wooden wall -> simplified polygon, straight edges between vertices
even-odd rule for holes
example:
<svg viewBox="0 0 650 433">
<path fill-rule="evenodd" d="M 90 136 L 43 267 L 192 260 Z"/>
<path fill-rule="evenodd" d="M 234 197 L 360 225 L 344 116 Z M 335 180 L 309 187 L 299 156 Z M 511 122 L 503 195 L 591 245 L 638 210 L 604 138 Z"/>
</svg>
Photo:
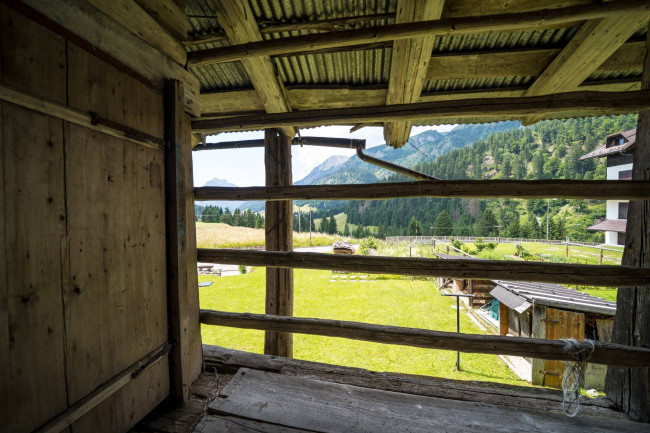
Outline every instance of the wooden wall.
<svg viewBox="0 0 650 433">
<path fill-rule="evenodd" d="M 0 431 L 30 432 L 166 342 L 168 338 L 165 249 L 164 152 L 144 147 L 6 103 L 0 103 L 0 236 L 0 385 Z M 163 137 L 163 95 L 6 6 L 0 4 L 0 82 L 85 112 L 93 112 L 158 137 Z M 71 426 L 70 431 L 125 431 L 169 394 L 169 364 L 166 356 Z"/>
</svg>

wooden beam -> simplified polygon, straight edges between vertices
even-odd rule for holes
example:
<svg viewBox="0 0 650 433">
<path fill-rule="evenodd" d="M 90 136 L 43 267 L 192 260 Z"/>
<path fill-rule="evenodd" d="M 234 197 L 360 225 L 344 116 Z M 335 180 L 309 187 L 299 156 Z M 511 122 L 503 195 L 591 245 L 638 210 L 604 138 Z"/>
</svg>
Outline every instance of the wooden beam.
<svg viewBox="0 0 650 433">
<path fill-rule="evenodd" d="M 30 10 L 39 14 L 38 21 L 70 40 L 69 32 L 89 45 L 88 50 L 100 50 L 152 82 L 162 93 L 167 79 L 178 79 L 184 83 L 185 94 L 183 99 L 185 111 L 194 116 L 200 116 L 200 106 L 199 102 L 200 86 L 197 78 L 167 56 L 138 37 L 113 19 L 84 0 L 23 0 Z"/>
<path fill-rule="evenodd" d="M 422 36 L 413 38 L 396 40 L 393 44 L 389 81 L 386 104 L 407 104 L 417 102 L 422 90 L 434 42 L 435 36 Z M 445 0 L 399 0 L 397 6 L 396 23 L 409 23 L 421 21 L 437 20 L 441 17 Z M 400 147 L 410 138 L 411 124 L 410 120 L 400 122 L 389 122 L 384 124 L 384 138 L 387 145 L 396 148 Z"/>
<path fill-rule="evenodd" d="M 194 216 L 194 204 L 192 198 L 191 139 L 188 126 L 189 118 L 183 111 L 182 97 L 183 93 L 182 84 L 176 80 L 170 80 L 164 96 L 166 150 L 165 148 L 165 205 L 167 252 L 167 292 L 169 339 L 173 346 L 170 357 L 170 395 L 177 404 L 190 398 L 190 387 L 202 370 L 202 362 L 200 326 L 195 322 L 198 318 L 198 286 Z"/>
<path fill-rule="evenodd" d="M 83 112 L 43 98 L 31 95 L 7 85 L 0 84 L 0 100 L 8 102 L 36 112 L 64 120 L 71 123 L 81 126 L 146 147 L 158 150 L 162 150 L 162 138 L 151 136 L 141 131 L 137 131 L 115 122 L 108 122 L 104 119 L 98 120 L 98 116 L 93 116 L 93 113 Z"/>
<path fill-rule="evenodd" d="M 242 64 L 258 95 L 263 106 L 267 113 L 282 113 L 291 111 L 291 107 L 287 101 L 282 83 L 278 78 L 270 57 L 266 56 L 259 56 L 242 59 Z M 263 41 L 253 14 L 248 3 L 235 0 L 223 0 L 213 3 L 219 23 L 226 33 L 232 44 L 242 44 Z M 295 135 L 295 128 L 291 125 L 281 127 L 283 133 L 291 138 Z"/>
<path fill-rule="evenodd" d="M 638 347 L 650 347 L 650 279 L 629 291 L 619 292 L 617 296 L 617 308 L 611 342 Z M 650 422 L 650 369 L 609 368 L 607 373 L 605 390 L 609 398 L 634 419 L 644 422 Z M 632 202 L 629 204 L 625 248 L 621 264 L 650 269 L 650 200 Z M 650 182 L 650 109 L 639 113 L 637 126 L 636 143 L 632 173 L 632 180 Z M 646 51 L 644 57 L 644 67 L 642 79 L 642 88 L 650 90 L 650 31 L 646 36 Z"/>
<path fill-rule="evenodd" d="M 479 121 L 484 122 L 521 119 L 531 115 L 540 114 L 548 118 L 580 117 L 625 114 L 650 108 L 650 91 L 643 90 L 634 92 L 573 92 L 540 96 L 484 99 L 484 98 L 397 105 L 337 109 L 309 110 L 297 112 L 239 116 L 221 119 L 193 121 L 192 126 L 194 132 L 210 133 L 215 132 L 257 130 L 273 127 L 314 127 L 326 125 L 369 123 L 405 120 L 422 121 L 426 124 L 475 122 Z"/>
<path fill-rule="evenodd" d="M 109 397 L 113 395 L 136 377 L 145 371 L 169 353 L 171 347 L 170 343 L 166 343 L 148 354 L 142 359 L 130 366 L 114 377 L 101 385 L 88 395 L 79 400 L 62 413 L 58 415 L 33 432 L 35 433 L 59 433 L 86 414 Z"/>
<path fill-rule="evenodd" d="M 291 141 L 291 145 L 328 147 L 348 149 L 356 149 L 361 147 L 365 150 L 366 144 L 366 139 L 352 139 L 329 137 L 312 137 L 307 136 L 303 137 L 294 137 Z M 245 140 L 226 142 L 210 143 L 200 146 L 194 147 L 192 151 L 214 150 L 266 147 L 265 139 L 255 139 L 251 140 Z"/>
<path fill-rule="evenodd" d="M 195 52 L 188 55 L 188 64 L 194 65 L 229 62 L 247 59 L 254 57 L 278 55 L 289 55 L 293 53 L 411 38 L 425 35 L 430 36 L 459 35 L 492 32 L 528 30 L 546 26 L 600 18 L 627 13 L 645 14 L 650 10 L 650 6 L 646 1 L 636 0 L 614 0 L 606 3 L 528 12 L 482 16 L 475 16 L 452 18 L 414 23 L 398 24 L 329 33 L 325 35 L 313 34 L 247 43 Z"/>
<path fill-rule="evenodd" d="M 478 353 L 517 356 L 569 361 L 573 360 L 572 355 L 566 351 L 566 341 L 554 340 L 520 337 L 507 337 L 492 335 L 462 334 L 413 328 L 390 326 L 347 321 L 308 318 L 284 317 L 275 315 L 243 313 L 236 313 L 208 310 L 201 310 L 200 321 L 204 324 L 242 328 L 268 330 L 343 338 L 432 349 L 453 350 L 469 353 Z M 600 364 L 650 367 L 650 349 L 596 341 L 589 362 Z"/>
<path fill-rule="evenodd" d="M 293 248 L 293 202 L 289 200 L 282 201 L 266 202 L 265 209 L 265 247 L 267 251 L 275 251 L 290 252 Z M 278 136 L 275 130 L 265 130 L 265 158 L 266 182 L 267 186 L 292 185 L 291 150 L 290 138 L 285 136 Z M 266 286 L 265 309 L 267 314 L 286 316 L 293 316 L 293 269 L 287 268 L 268 268 L 266 272 Z M 282 356 L 291 358 L 293 354 L 293 336 L 289 333 L 265 332 L 264 354 Z"/>
<path fill-rule="evenodd" d="M 374 14 L 334 18 L 313 21 L 301 22 L 257 22 L 261 34 L 266 34 L 287 32 L 294 31 L 335 31 L 348 30 L 353 28 L 360 23 L 382 20 L 390 20 L 395 18 L 395 13 L 382 13 L 378 14 Z M 224 32 L 216 32 L 218 33 L 203 35 L 198 35 L 184 43 L 189 46 L 207 43 L 212 43 L 226 41 L 228 38 Z"/>
<path fill-rule="evenodd" d="M 427 80 L 476 79 L 521 76 L 540 76 L 563 49 L 559 48 L 542 48 L 540 49 L 444 54 L 436 55 L 432 57 L 427 73 Z M 641 69 L 644 46 L 644 42 L 631 42 L 623 45 L 612 54 L 606 61 L 599 65 L 595 72 L 608 72 Z"/>
<path fill-rule="evenodd" d="M 529 88 L 523 96 L 533 96 L 570 91 L 576 88 L 594 72 L 624 44 L 638 29 L 647 24 L 650 17 L 650 10 L 631 13 L 624 13 L 585 22 L 567 45 Z M 543 119 L 541 115 L 535 115 L 524 118 L 524 124 L 531 124 Z"/>
<path fill-rule="evenodd" d="M 363 369 L 316 362 L 270 356 L 209 345 L 204 345 L 204 357 L 207 368 L 216 367 L 219 372 L 236 373 L 241 367 L 264 371 L 276 372 L 283 375 L 307 377 L 324 381 L 402 393 L 464 401 L 470 401 L 519 408 L 542 410 L 546 412 L 557 413 L 561 407 L 563 396 L 561 391 L 556 389 L 501 384 L 493 382 L 469 381 L 451 379 L 421 375 L 371 371 Z M 585 399 L 581 402 L 581 416 L 617 417 L 627 417 L 611 409 L 611 402 L 605 398 Z"/>
<path fill-rule="evenodd" d="M 113 0 L 109 1 L 97 0 L 87 0 L 94 6 L 133 33 L 145 42 L 159 50 L 181 66 L 185 65 L 187 59 L 187 55 L 184 46 L 175 38 L 171 35 L 148 14 L 144 9 L 133 0 Z"/>
<path fill-rule="evenodd" d="M 312 253 L 248 251 L 223 249 L 198 249 L 198 260 L 210 263 L 235 264 L 243 264 L 255 266 L 285 267 L 309 269 L 321 269 L 369 273 L 449 277 L 461 279 L 506 279 L 518 281 L 530 281 L 605 286 L 618 286 L 623 287 L 646 283 L 650 277 L 650 269 L 620 266 L 563 264 L 513 261 L 495 261 L 464 259 L 444 259 L 403 258 L 347 255 L 346 256 Z"/>
<path fill-rule="evenodd" d="M 305 185 L 262 187 L 198 187 L 194 189 L 194 199 L 198 201 L 221 200 L 374 200 L 393 198 L 416 197 L 465 198 L 503 198 L 536 199 L 553 197 L 560 198 L 605 200 L 609 199 L 630 200 L 650 200 L 650 183 L 643 181 L 604 181 L 558 180 L 467 180 L 410 182 L 363 184 L 321 185 Z"/>
<path fill-rule="evenodd" d="M 306 110 L 363 107 L 384 105 L 386 98 L 387 90 L 386 86 L 294 86 L 286 88 L 288 100 L 294 110 Z M 206 119 L 263 112 L 264 108 L 255 90 L 233 90 L 229 91 L 206 93 L 201 94 L 202 119 Z M 416 102 L 428 102 L 483 98 L 508 97 L 522 96 L 526 89 L 525 87 L 512 87 L 508 88 L 477 89 L 461 91 L 435 92 L 423 93 Z M 638 78 L 627 78 L 627 79 L 592 82 L 584 82 L 577 90 L 604 91 L 610 92 L 634 90 L 640 90 L 640 82 Z M 471 65 L 467 69 L 479 70 L 481 65 L 475 64 L 476 68 L 472 67 L 469 58 L 476 55 L 458 55 Z M 624 64 L 627 70 L 631 61 L 627 59 Z M 618 57 L 619 50 L 613 57 Z M 628 46 L 635 44 L 627 44 L 622 49 Z M 451 63 L 458 63 L 453 59 Z M 456 55 L 449 58 L 455 59 Z"/>
<path fill-rule="evenodd" d="M 182 43 L 188 39 L 188 32 L 191 27 L 187 16 L 184 11 L 172 0 L 135 0 L 143 8 L 162 26 L 177 39 Z"/>
</svg>

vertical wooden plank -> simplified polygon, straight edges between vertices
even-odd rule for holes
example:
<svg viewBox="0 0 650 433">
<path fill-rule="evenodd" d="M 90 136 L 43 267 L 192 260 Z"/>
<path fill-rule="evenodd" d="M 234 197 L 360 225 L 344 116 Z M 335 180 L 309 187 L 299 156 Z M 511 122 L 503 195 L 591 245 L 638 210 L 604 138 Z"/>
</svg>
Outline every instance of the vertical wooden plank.
<svg viewBox="0 0 650 433">
<path fill-rule="evenodd" d="M 546 338 L 555 340 L 560 339 L 569 339 L 584 340 L 585 324 L 585 315 L 582 313 L 546 308 Z M 545 376 L 544 385 L 555 387 L 560 387 L 565 368 L 564 362 L 553 360 L 546 360 L 544 369 L 548 372 Z"/>
<path fill-rule="evenodd" d="M 3 334 L 2 362 L 3 412 L 7 418 L 2 424 L 3 430 L 15 432 L 31 431 L 68 406 L 64 364 L 65 360 L 62 297 L 61 248 L 65 235 L 65 200 L 62 122 L 3 102 L 2 107 L 2 154 L 1 163 L 3 197 L 2 214 L 2 260 L 4 269 L 0 299 L 0 330 Z M 2 82 L 56 102 L 65 103 L 65 41 L 5 6 L 0 4 L 0 37 L 1 41 L 0 70 Z"/>
<path fill-rule="evenodd" d="M 508 333 L 509 323 L 508 308 L 504 303 L 499 302 L 499 317 L 500 335 L 505 337 Z"/>
<path fill-rule="evenodd" d="M 617 297 L 617 308 L 612 336 L 612 342 L 631 346 L 650 347 L 650 285 L 619 290 Z M 609 398 L 634 419 L 644 422 L 650 422 L 650 369 L 640 368 L 608 367 L 605 391 Z M 650 201 L 633 201 L 629 203 L 625 247 L 622 265 L 650 268 Z M 650 111 L 639 112 L 632 179 L 650 181 Z M 650 89 L 650 30 L 645 37 L 647 37 L 641 89 Z"/>
<path fill-rule="evenodd" d="M 547 308 L 539 305 L 533 306 L 532 331 L 532 338 L 546 338 L 546 314 Z M 544 375 L 542 372 L 545 368 L 543 359 L 533 358 L 531 363 L 532 373 L 532 384 L 540 386 L 544 385 Z"/>
<path fill-rule="evenodd" d="M 166 222 L 167 256 L 168 302 L 170 337 L 173 347 L 170 355 L 171 397 L 180 402 L 188 399 L 190 386 L 200 372 L 202 364 L 202 353 L 199 318 L 198 293 L 198 278 L 196 274 L 196 255 L 193 210 L 193 200 L 191 172 L 191 135 L 188 125 L 189 119 L 183 110 L 183 85 L 178 81 L 170 79 L 165 92 L 165 139 L 166 143 L 165 158 Z"/>
<path fill-rule="evenodd" d="M 293 247 L 293 227 L 292 223 L 293 201 L 277 201 L 275 202 L 266 202 L 265 225 L 266 247 L 267 251 L 291 251 Z M 265 151 L 266 185 L 292 185 L 291 147 L 291 137 L 278 136 L 276 130 L 265 130 Z M 293 316 L 293 270 L 286 268 L 266 268 L 266 314 L 271 314 Z M 292 334 L 271 332 L 267 331 L 265 335 L 265 354 L 289 357 L 293 357 L 293 341 Z"/>
<path fill-rule="evenodd" d="M 145 148 L 71 124 L 67 129 L 66 146 L 70 249 L 70 284 L 65 293 L 68 356 L 68 379 L 71 403 L 77 401 L 167 340 L 167 317 L 164 236 L 164 191 L 162 183 L 163 156 L 161 152 Z M 69 105 L 80 110 L 96 112 L 107 118 L 161 137 L 163 133 L 162 98 L 140 83 L 70 43 L 68 48 L 69 74 Z M 80 431 L 126 431 L 168 395 L 169 379 L 167 360 L 162 360 L 147 373 L 139 376 L 73 424 L 73 429 Z"/>
</svg>

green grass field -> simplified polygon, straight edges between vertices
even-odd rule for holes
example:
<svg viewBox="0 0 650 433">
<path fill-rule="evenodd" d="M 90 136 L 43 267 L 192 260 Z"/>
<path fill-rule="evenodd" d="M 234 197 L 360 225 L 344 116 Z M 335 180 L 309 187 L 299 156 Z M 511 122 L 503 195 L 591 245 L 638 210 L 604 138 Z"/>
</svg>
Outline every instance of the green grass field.
<svg viewBox="0 0 650 433">
<path fill-rule="evenodd" d="M 364 282 L 330 282 L 331 271 L 295 269 L 295 316 L 345 320 L 456 332 L 455 300 L 441 296 L 432 283 L 426 280 L 391 276 L 371 276 L 376 281 Z M 295 334 L 294 339 L 294 357 L 301 359 L 376 370 L 428 375 L 465 380 L 486 380 L 512 384 L 526 385 L 525 381 L 519 380 L 496 355 L 461 354 L 461 372 L 455 371 L 456 352 L 424 349 L 393 345 L 386 345 L 352 340 Z M 213 281 L 214 285 L 200 289 L 200 308 L 237 312 L 264 313 L 265 268 L 254 268 L 253 273 L 227 277 L 199 276 L 199 281 Z M 263 331 L 258 331 L 202 325 L 203 343 L 257 353 L 263 353 Z M 489 333 L 479 329 L 465 314 L 461 314 L 461 331 L 468 333 Z"/>
</svg>

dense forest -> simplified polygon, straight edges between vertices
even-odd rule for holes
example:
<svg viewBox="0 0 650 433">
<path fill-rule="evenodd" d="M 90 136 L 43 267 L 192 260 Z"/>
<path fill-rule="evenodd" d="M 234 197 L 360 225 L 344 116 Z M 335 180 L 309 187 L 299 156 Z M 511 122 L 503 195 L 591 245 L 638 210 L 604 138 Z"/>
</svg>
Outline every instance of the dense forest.
<svg viewBox="0 0 650 433">
<path fill-rule="evenodd" d="M 591 232 L 586 229 L 595 219 L 605 217 L 605 203 L 601 201 L 565 200 L 461 199 L 414 198 L 363 202 L 352 201 L 341 207 L 333 207 L 322 214 L 347 213 L 347 223 L 373 228 L 378 237 L 394 235 L 423 235 L 494 236 L 534 238 L 545 238 L 548 208 L 548 234 L 550 239 L 563 239 L 567 236 L 574 240 L 602 241 L 602 232 Z M 599 159 L 580 161 L 580 156 L 594 149 L 610 134 L 636 127 L 636 115 L 579 119 L 544 121 L 530 127 L 522 127 L 493 134 L 482 140 L 440 156 L 433 161 L 417 164 L 415 169 L 443 179 L 606 179 L 605 160 Z M 387 182 L 406 181 L 402 175 L 388 177 Z"/>
</svg>

